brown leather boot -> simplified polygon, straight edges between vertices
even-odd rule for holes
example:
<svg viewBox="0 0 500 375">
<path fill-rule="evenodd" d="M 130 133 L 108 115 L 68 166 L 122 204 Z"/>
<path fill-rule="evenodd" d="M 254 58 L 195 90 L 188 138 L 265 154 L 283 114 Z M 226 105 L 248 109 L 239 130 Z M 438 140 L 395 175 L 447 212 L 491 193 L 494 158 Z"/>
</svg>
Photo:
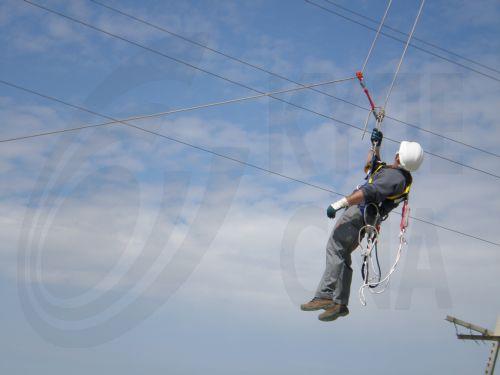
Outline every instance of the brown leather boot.
<svg viewBox="0 0 500 375">
<path fill-rule="evenodd" d="M 334 305 L 334 303 L 331 299 L 327 299 L 313 298 L 312 300 L 307 303 L 301 305 L 300 307 L 302 311 L 316 311 L 321 309 L 325 309 Z"/>
<path fill-rule="evenodd" d="M 349 311 L 346 305 L 343 305 L 334 303 L 331 307 L 327 308 L 323 313 L 318 316 L 318 319 L 326 322 L 335 320 L 339 317 L 348 315 Z"/>
</svg>

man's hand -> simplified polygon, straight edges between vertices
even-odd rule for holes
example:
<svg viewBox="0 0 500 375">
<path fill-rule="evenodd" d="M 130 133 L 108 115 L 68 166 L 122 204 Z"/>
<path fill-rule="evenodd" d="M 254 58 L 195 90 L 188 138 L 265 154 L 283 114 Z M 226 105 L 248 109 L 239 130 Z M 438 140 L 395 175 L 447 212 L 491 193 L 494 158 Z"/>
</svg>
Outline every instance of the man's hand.
<svg viewBox="0 0 500 375">
<path fill-rule="evenodd" d="M 343 208 L 347 207 L 350 205 L 345 197 L 335 202 L 328 206 L 327 211 L 327 216 L 331 219 L 335 218 L 336 214 L 336 212 Z"/>
<path fill-rule="evenodd" d="M 380 147 L 383 138 L 383 134 L 379 129 L 375 128 L 374 128 L 371 135 L 371 141 L 375 146 Z"/>
<path fill-rule="evenodd" d="M 332 205 L 329 205 L 326 212 L 327 212 L 327 217 L 331 219 L 334 219 L 336 215 L 336 211 L 333 207 Z"/>
</svg>

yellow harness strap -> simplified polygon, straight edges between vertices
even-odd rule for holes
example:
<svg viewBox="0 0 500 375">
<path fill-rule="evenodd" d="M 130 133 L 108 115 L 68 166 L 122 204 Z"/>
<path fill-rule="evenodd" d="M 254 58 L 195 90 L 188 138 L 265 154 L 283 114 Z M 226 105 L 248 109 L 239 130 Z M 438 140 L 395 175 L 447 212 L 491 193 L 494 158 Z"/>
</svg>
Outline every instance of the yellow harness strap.
<svg viewBox="0 0 500 375">
<path fill-rule="evenodd" d="M 392 200 L 396 200 L 400 198 L 404 197 L 404 196 L 409 194 L 411 188 L 411 184 L 409 184 L 401 194 L 399 194 L 391 196 L 386 197 L 386 199 Z"/>
<path fill-rule="evenodd" d="M 385 165 L 386 164 L 380 163 L 378 167 L 372 172 L 374 173 L 371 173 L 369 179 L 368 178 L 368 183 L 371 184 L 373 183 L 373 176 L 381 170 Z"/>
</svg>

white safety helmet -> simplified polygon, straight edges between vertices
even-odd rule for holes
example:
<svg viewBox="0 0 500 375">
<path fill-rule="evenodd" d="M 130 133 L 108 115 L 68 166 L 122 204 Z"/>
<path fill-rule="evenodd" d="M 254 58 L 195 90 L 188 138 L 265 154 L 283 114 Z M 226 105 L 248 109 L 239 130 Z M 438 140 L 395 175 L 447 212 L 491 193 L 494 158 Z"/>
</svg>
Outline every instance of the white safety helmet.
<svg viewBox="0 0 500 375">
<path fill-rule="evenodd" d="M 422 148 L 419 143 L 416 142 L 402 141 L 398 152 L 399 156 L 399 160 L 401 167 L 410 172 L 416 171 L 422 163 L 424 158 L 424 153 Z"/>
</svg>

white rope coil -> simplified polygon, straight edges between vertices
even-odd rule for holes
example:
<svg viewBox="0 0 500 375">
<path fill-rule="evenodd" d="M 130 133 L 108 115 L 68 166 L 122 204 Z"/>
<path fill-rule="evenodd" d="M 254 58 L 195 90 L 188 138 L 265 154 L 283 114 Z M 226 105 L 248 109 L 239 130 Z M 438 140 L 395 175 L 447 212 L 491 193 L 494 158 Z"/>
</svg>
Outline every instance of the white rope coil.
<svg viewBox="0 0 500 375">
<path fill-rule="evenodd" d="M 365 207 L 364 214 L 365 225 L 358 231 L 358 239 L 359 245 L 362 249 L 363 265 L 365 272 L 363 283 L 359 289 L 358 293 L 360 302 L 364 306 L 366 306 L 365 288 L 369 288 L 370 292 L 374 294 L 380 294 L 385 292 L 389 285 L 391 276 L 396 270 L 402 254 L 403 247 L 407 242 L 405 236 L 407 222 L 401 229 L 399 235 L 399 244 L 395 260 L 385 277 L 381 278 L 381 272 L 380 275 L 373 264 L 372 251 L 377 244 L 380 233 L 376 226 L 377 226 L 380 216 L 378 208 L 373 202 Z M 373 224 L 368 223 L 367 218 L 367 209 L 372 204 L 376 209 L 376 215 Z M 365 235 L 367 235 L 367 242 L 366 249 L 363 249 L 362 244 L 362 240 Z M 375 274 L 375 278 L 370 278 L 369 275 L 370 274 L 369 265 L 371 265 L 371 271 Z"/>
</svg>

